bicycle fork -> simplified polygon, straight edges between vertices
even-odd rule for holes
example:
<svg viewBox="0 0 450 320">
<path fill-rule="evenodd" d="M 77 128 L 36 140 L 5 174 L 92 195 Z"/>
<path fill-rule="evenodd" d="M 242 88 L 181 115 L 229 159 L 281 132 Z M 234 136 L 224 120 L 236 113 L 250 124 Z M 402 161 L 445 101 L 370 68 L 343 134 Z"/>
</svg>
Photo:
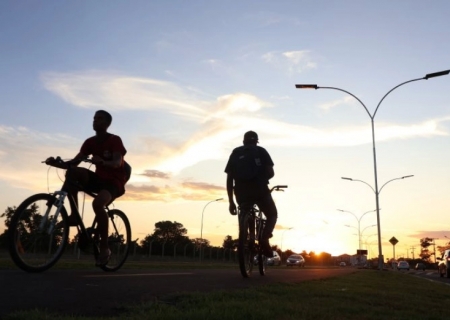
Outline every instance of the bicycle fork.
<svg viewBox="0 0 450 320">
<path fill-rule="evenodd" d="M 50 201 L 47 202 L 47 209 L 45 213 L 42 218 L 41 222 L 39 226 L 39 230 L 43 230 L 46 223 L 49 218 L 50 212 L 53 206 L 57 207 L 56 208 L 56 212 L 55 210 L 54 216 L 48 227 L 47 232 L 48 234 L 52 234 L 53 231 L 58 217 L 60 213 L 62 207 L 64 203 L 64 201 L 67 196 L 67 192 L 60 190 L 62 191 L 55 191 L 54 194 L 54 198 L 55 196 L 53 203 Z"/>
</svg>

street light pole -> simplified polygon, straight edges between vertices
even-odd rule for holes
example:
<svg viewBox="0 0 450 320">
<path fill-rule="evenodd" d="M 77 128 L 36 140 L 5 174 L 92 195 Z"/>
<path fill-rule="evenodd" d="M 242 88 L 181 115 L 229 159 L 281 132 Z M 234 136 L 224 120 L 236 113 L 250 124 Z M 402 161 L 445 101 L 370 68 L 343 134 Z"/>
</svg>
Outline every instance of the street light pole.
<svg viewBox="0 0 450 320">
<path fill-rule="evenodd" d="M 360 250 L 361 248 L 361 240 L 360 223 L 361 219 L 368 213 L 377 211 L 375 210 L 371 210 L 364 213 L 358 218 L 355 213 L 346 210 L 338 209 L 337 210 L 341 212 L 346 212 L 352 214 L 354 216 L 358 223 L 358 227 L 359 243 L 358 249 Z"/>
<path fill-rule="evenodd" d="M 384 259 L 382 254 L 381 237 L 381 228 L 379 210 L 379 196 L 377 176 L 376 147 L 375 149 L 375 138 L 374 119 L 379 107 L 385 98 L 394 90 L 401 86 L 411 82 L 422 80 L 427 80 L 431 78 L 447 75 L 450 73 L 450 70 L 445 70 L 443 71 L 427 74 L 423 77 L 406 81 L 394 87 L 385 94 L 379 102 L 373 114 L 370 113 L 367 108 L 361 100 L 353 94 L 345 90 L 335 87 L 320 87 L 316 84 L 297 84 L 294 86 L 298 89 L 331 89 L 341 91 L 348 94 L 356 99 L 364 108 L 369 116 L 371 120 L 372 135 L 373 153 L 374 172 L 375 190 L 375 195 L 377 215 L 378 235 L 378 241 L 379 239 L 378 248 L 379 253 L 378 260 L 378 264 L 379 270 L 382 270 L 383 268 Z"/>
<path fill-rule="evenodd" d="M 201 262 L 202 260 L 202 245 L 203 239 L 202 235 L 203 227 L 203 220 L 204 212 L 206 208 L 210 203 L 223 200 L 223 198 L 219 198 L 214 200 L 213 200 L 207 203 L 204 207 L 202 211 L 201 228 L 200 246 L 200 251 L 199 258 Z"/>
<path fill-rule="evenodd" d="M 377 219 L 378 229 L 378 244 L 379 254 L 378 267 L 382 269 L 384 261 L 384 260 L 381 249 L 381 235 L 380 231 L 381 229 L 380 224 L 380 220 L 379 211 L 381 210 L 378 205 L 378 201 L 379 195 L 383 188 L 390 182 L 397 180 L 401 180 L 407 178 L 414 177 L 414 175 L 408 175 L 389 180 L 383 184 L 379 190 L 373 188 L 371 185 L 364 181 L 347 177 L 341 177 L 341 179 L 351 181 L 355 181 L 363 183 L 370 187 L 375 194 L 376 195 L 377 203 Z"/>
</svg>

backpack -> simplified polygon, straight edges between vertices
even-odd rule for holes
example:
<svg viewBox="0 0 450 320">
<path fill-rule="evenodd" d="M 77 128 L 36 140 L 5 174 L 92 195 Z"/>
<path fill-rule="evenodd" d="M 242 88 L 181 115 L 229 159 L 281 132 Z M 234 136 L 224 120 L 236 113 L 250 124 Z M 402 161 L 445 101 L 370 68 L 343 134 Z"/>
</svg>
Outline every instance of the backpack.
<svg viewBox="0 0 450 320">
<path fill-rule="evenodd" d="M 262 168 L 262 164 L 257 146 L 251 145 L 247 146 L 240 147 L 235 150 L 234 167 L 234 179 L 241 181 L 250 181 L 256 179 L 260 174 Z"/>
<path fill-rule="evenodd" d="M 125 181 L 127 182 L 130 178 L 132 172 L 132 168 L 125 160 L 124 162 L 124 168 L 123 166 L 125 173 L 125 177 L 126 177 Z"/>
</svg>

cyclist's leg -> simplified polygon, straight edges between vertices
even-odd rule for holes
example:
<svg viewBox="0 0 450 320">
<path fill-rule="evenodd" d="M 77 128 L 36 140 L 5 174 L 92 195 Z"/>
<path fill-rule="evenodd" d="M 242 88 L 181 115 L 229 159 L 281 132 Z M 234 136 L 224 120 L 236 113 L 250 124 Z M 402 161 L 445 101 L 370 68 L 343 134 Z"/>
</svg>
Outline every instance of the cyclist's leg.
<svg viewBox="0 0 450 320">
<path fill-rule="evenodd" d="M 108 219 L 108 215 L 105 209 L 105 207 L 109 204 L 116 198 L 121 195 L 121 193 L 116 186 L 108 182 L 103 181 L 97 176 L 91 175 L 91 182 L 89 186 L 89 189 L 98 194 L 94 199 L 92 204 L 94 212 L 95 212 L 99 235 L 100 235 L 100 251 L 99 258 L 97 262 L 98 265 L 103 265 L 107 263 L 110 255 L 110 252 L 108 244 L 108 227 L 109 223 Z"/>
<path fill-rule="evenodd" d="M 267 219 L 265 227 L 261 238 L 262 242 L 261 244 L 264 252 L 266 256 L 271 257 L 274 255 L 270 246 L 269 240 L 272 236 L 272 233 L 276 223 L 277 219 L 277 209 L 272 197 L 269 191 L 263 193 L 256 203 L 261 211 L 262 210 Z"/>
<path fill-rule="evenodd" d="M 272 237 L 272 233 L 276 223 L 278 215 L 276 206 L 271 195 L 269 191 L 260 196 L 256 203 L 260 209 L 263 212 L 267 219 L 263 234 L 263 238 L 268 238 L 268 239 Z"/>
<path fill-rule="evenodd" d="M 66 179 L 63 185 L 62 190 L 67 192 L 68 194 L 74 201 L 70 201 L 71 210 L 71 214 L 69 217 L 69 221 L 72 225 L 72 222 L 76 223 L 73 217 L 71 218 L 73 212 L 78 212 L 78 192 L 82 190 L 82 188 L 88 184 L 90 179 L 90 173 L 91 171 L 85 168 L 79 167 L 70 169 L 72 170 L 68 170 L 66 175 Z"/>
<path fill-rule="evenodd" d="M 109 256 L 108 237 L 108 216 L 106 212 L 105 207 L 113 198 L 110 192 L 105 189 L 101 189 L 93 201 L 92 205 L 95 213 L 98 226 L 98 230 L 100 237 L 100 249 L 99 264 L 107 264 Z"/>
</svg>

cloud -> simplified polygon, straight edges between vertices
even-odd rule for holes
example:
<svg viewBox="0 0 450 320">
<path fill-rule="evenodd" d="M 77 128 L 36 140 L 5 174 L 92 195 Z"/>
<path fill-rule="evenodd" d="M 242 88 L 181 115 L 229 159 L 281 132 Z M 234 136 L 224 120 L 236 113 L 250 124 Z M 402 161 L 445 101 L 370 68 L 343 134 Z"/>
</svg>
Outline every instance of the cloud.
<svg viewBox="0 0 450 320">
<path fill-rule="evenodd" d="M 431 231 L 416 231 L 416 233 L 407 236 L 409 237 L 417 239 L 428 238 L 432 238 L 444 240 L 446 239 L 446 235 L 448 235 L 450 238 L 450 231 L 448 230 L 438 231 L 435 230 Z M 447 240 L 450 242 L 450 239 Z"/>
<path fill-rule="evenodd" d="M 41 76 L 45 88 L 61 98 L 68 103 L 84 108 L 96 109 L 102 107 L 107 107 L 112 110 L 142 110 L 163 109 L 175 114 L 188 115 L 193 118 L 202 116 L 206 112 L 201 108 L 202 102 L 198 99 L 188 94 L 188 91 L 170 82 L 152 79 L 126 76 L 119 75 L 107 72 L 93 71 L 88 72 L 70 73 L 46 73 Z"/>
<path fill-rule="evenodd" d="M 353 97 L 349 96 L 346 96 L 341 99 L 339 99 L 332 101 L 319 105 L 319 108 L 324 110 L 327 111 L 333 108 L 343 104 L 351 104 L 356 102 L 356 101 Z"/>
<path fill-rule="evenodd" d="M 223 198 L 226 189 L 223 187 L 204 182 L 190 182 L 174 183 L 171 186 L 167 184 L 163 186 L 151 185 L 144 185 L 126 184 L 126 193 L 117 200 L 120 201 L 160 201 L 167 202 L 181 200 L 203 201 L 215 198 Z"/>
<path fill-rule="evenodd" d="M 290 51 L 284 52 L 274 51 L 263 54 L 261 58 L 267 63 L 279 68 L 282 68 L 287 70 L 289 74 L 301 73 L 307 70 L 317 68 L 317 63 L 312 60 L 311 56 L 310 51 L 306 50 L 300 50 L 298 51 Z"/>
<path fill-rule="evenodd" d="M 47 157 L 54 156 L 59 156 L 65 158 L 74 156 L 79 147 L 81 142 L 71 137 L 61 134 L 55 133 L 49 134 L 23 127 L 0 126 L 0 165 L 2 169 L 0 172 L 0 180 L 7 181 L 13 187 L 30 189 L 36 191 L 42 191 L 46 186 L 57 189 L 61 187 L 62 183 L 59 177 L 53 174 L 49 167 L 42 163 Z"/>
<path fill-rule="evenodd" d="M 213 185 L 208 183 L 200 182 L 184 182 L 182 185 L 184 188 L 196 190 L 207 190 L 209 191 L 211 190 L 218 191 L 216 190 L 223 191 L 226 189 L 224 187 L 220 186 Z"/>
<path fill-rule="evenodd" d="M 156 170 L 145 170 L 144 173 L 140 174 L 140 175 L 152 178 L 167 179 L 169 179 L 171 174 L 163 172 Z"/>
</svg>

